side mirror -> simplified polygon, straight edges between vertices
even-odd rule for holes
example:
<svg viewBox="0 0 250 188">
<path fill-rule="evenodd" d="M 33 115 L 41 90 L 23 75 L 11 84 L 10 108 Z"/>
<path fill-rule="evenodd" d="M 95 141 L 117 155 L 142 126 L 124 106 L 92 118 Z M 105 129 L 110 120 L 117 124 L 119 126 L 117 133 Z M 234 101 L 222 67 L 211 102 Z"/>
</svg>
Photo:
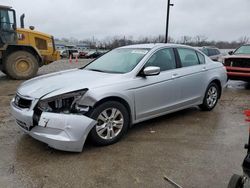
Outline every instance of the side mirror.
<svg viewBox="0 0 250 188">
<path fill-rule="evenodd" d="M 143 75 L 146 76 L 153 76 L 161 74 L 160 73 L 160 67 L 152 66 L 150 66 L 143 69 Z"/>
<path fill-rule="evenodd" d="M 233 51 L 229 51 L 228 53 L 229 55 L 233 55 L 234 52 Z"/>
</svg>

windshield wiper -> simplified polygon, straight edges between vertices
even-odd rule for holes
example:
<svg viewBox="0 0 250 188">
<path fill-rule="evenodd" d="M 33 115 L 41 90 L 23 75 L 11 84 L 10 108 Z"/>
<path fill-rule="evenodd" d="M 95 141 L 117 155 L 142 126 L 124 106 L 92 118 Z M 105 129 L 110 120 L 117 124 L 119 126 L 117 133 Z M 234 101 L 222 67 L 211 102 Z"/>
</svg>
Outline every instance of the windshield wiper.
<svg viewBox="0 0 250 188">
<path fill-rule="evenodd" d="M 96 69 L 86 69 L 88 70 L 98 72 L 106 72 L 101 70 Z"/>
</svg>

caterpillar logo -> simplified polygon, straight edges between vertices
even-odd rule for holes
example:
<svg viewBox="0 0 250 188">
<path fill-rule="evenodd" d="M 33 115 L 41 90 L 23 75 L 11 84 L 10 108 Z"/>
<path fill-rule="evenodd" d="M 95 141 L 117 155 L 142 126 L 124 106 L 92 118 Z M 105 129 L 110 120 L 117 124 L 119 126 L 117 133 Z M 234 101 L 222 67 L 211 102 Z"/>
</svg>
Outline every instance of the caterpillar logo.
<svg viewBox="0 0 250 188">
<path fill-rule="evenodd" d="M 18 36 L 18 40 L 24 40 L 25 38 L 24 34 L 18 33 L 17 36 Z"/>
</svg>

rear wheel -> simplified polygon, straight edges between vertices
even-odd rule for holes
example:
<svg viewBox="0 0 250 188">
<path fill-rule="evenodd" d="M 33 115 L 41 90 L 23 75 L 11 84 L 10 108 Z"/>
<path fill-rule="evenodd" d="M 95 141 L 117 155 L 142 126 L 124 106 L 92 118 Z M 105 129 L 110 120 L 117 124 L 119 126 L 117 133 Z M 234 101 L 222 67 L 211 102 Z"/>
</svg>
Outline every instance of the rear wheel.
<svg viewBox="0 0 250 188">
<path fill-rule="evenodd" d="M 219 88 L 217 84 L 213 82 L 214 83 L 210 83 L 206 91 L 205 96 L 203 100 L 203 103 L 200 105 L 199 106 L 202 110 L 207 111 L 211 111 L 216 105 L 218 101 L 219 97 Z"/>
<path fill-rule="evenodd" d="M 36 75 L 37 72 L 39 67 L 38 61 L 36 57 L 30 53 L 26 51 L 17 51 L 12 53 L 6 58 L 6 59 L 4 63 L 4 70 L 5 70 L 7 75 L 14 79 L 20 79 L 20 80 L 24 79 L 28 79 Z"/>
<path fill-rule="evenodd" d="M 128 128 L 129 122 L 129 115 L 127 110 L 125 106 L 118 102 L 114 101 L 109 101 L 100 105 L 93 110 L 90 116 L 97 121 L 97 123 L 93 128 L 90 133 L 90 136 L 93 142 L 98 145 L 108 145 L 113 144 L 120 140 L 122 137 L 126 132 Z"/>
</svg>

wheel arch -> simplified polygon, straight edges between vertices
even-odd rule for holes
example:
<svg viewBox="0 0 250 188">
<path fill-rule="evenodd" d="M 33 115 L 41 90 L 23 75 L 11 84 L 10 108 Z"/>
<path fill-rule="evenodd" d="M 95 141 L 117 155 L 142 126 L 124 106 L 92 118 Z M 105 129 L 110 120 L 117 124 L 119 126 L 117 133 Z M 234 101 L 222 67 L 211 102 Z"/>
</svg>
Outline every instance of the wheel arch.
<svg viewBox="0 0 250 188">
<path fill-rule="evenodd" d="M 210 86 L 211 83 L 215 83 L 219 88 L 219 100 L 221 97 L 222 92 L 222 88 L 221 81 L 220 80 L 216 78 L 217 79 L 213 79 L 209 84 Z"/>
<path fill-rule="evenodd" d="M 124 99 L 120 97 L 116 96 L 108 96 L 110 97 L 106 97 L 98 101 L 94 104 L 92 108 L 95 108 L 100 105 L 104 103 L 104 102 L 111 101 L 115 101 L 120 103 L 125 106 L 125 107 L 128 111 L 129 115 L 130 125 L 131 127 L 133 119 L 132 116 L 133 118 L 132 113 L 132 111 L 130 106 L 128 102 Z"/>
</svg>

